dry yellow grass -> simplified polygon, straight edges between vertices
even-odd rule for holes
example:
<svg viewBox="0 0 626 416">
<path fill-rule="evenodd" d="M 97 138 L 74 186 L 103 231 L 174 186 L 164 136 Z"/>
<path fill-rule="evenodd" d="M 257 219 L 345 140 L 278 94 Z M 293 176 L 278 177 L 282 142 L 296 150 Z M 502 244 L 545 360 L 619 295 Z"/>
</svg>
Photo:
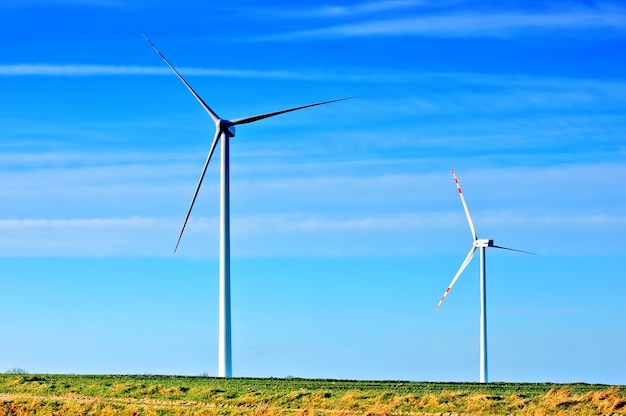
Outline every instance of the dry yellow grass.
<svg viewBox="0 0 626 416">
<path fill-rule="evenodd" d="M 492 415 L 626 415 L 626 388 L 617 386 L 522 384 L 465 384 L 386 382 L 351 382 L 315 380 L 212 379 L 206 378 L 107 376 L 100 380 L 95 376 L 0 376 L 0 416 L 37 415 L 71 416 L 78 415 L 206 416 L 215 415 L 290 416 L 342 416 L 365 415 L 373 416 Z"/>
</svg>

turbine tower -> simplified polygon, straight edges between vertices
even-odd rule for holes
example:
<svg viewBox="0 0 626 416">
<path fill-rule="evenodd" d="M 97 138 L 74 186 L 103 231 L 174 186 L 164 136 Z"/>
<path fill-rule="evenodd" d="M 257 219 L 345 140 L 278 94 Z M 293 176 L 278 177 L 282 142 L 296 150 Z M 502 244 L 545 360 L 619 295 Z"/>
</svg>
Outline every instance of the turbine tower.
<svg viewBox="0 0 626 416">
<path fill-rule="evenodd" d="M 533 254 L 525 251 L 494 245 L 493 240 L 489 239 L 478 239 L 477 234 L 458 180 L 455 173 L 453 168 L 452 172 L 468 222 L 473 239 L 473 244 L 468 254 L 451 282 L 441 298 L 436 308 L 437 311 L 459 277 L 471 261 L 477 248 L 480 248 L 480 382 L 485 384 L 488 380 L 487 367 L 487 337 L 486 298 L 486 275 L 485 248 L 490 247 Z"/>
<path fill-rule="evenodd" d="M 204 178 L 208 165 L 218 143 L 221 139 L 220 199 L 220 235 L 219 302 L 218 373 L 218 377 L 232 377 L 230 291 L 230 232 L 229 175 L 229 139 L 235 136 L 235 126 L 250 123 L 289 112 L 350 99 L 354 97 L 331 100 L 259 115 L 231 120 L 222 119 L 209 107 L 158 49 L 143 32 L 142 35 L 151 46 L 199 102 L 215 123 L 216 131 L 189 208 L 184 221 L 174 252 L 176 253 L 193 207 Z"/>
</svg>

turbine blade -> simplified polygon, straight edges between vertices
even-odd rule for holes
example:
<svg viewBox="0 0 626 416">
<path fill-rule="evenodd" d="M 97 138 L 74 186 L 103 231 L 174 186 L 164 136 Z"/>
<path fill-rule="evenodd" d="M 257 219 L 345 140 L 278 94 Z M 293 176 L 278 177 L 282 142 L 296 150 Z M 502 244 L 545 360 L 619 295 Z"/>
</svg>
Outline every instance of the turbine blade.
<svg viewBox="0 0 626 416">
<path fill-rule="evenodd" d="M 471 216 L 468 208 L 458 180 L 455 173 L 454 169 L 452 169 L 452 173 L 463 205 L 464 209 L 469 225 L 474 241 L 476 241 L 477 240 L 477 236 Z"/>
<path fill-rule="evenodd" d="M 216 124 L 220 119 L 218 115 L 209 107 L 195 91 L 180 74 L 175 68 L 165 57 L 159 50 L 145 34 L 141 33 L 141 34 L 150 45 L 184 84 L 208 113 Z"/>
<path fill-rule="evenodd" d="M 476 249 L 473 245 L 468 254 L 457 272 L 452 281 L 444 293 L 435 309 L 438 310 L 444 300 L 449 293 L 455 283 L 465 269 L 471 261 L 474 255 Z"/>
<path fill-rule="evenodd" d="M 298 107 L 260 115 L 243 118 L 231 120 L 231 124 L 235 125 L 251 123 L 259 120 L 271 117 L 286 113 L 303 109 L 322 105 L 355 98 L 356 97 L 349 97 L 322 102 Z"/>
<path fill-rule="evenodd" d="M 520 250 L 511 248 L 494 245 L 490 246 L 492 247 L 507 250 L 519 252 L 529 254 L 535 255 L 536 253 Z"/>
<path fill-rule="evenodd" d="M 190 215 L 198 194 L 210 161 L 222 133 L 220 130 L 217 130 L 205 163 L 198 183 L 185 219 L 175 248 L 174 253 L 175 255 L 180 242 Z M 228 138 L 224 138 L 224 140 L 228 140 Z"/>
</svg>

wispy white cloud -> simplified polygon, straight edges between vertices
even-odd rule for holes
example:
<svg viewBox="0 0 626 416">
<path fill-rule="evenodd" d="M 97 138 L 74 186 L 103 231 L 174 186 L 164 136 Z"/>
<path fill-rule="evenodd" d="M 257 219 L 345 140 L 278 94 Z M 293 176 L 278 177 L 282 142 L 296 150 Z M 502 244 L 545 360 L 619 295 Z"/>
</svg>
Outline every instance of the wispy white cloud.
<svg viewBox="0 0 626 416">
<path fill-rule="evenodd" d="M 339 38 L 373 36 L 421 36 L 450 38 L 463 37 L 506 37 L 520 32 L 531 31 L 565 31 L 599 29 L 616 31 L 622 33 L 626 31 L 626 12 L 621 9 L 589 9 L 558 12 L 535 13 L 527 12 L 500 12 L 488 13 L 454 12 L 449 14 L 427 15 L 404 18 L 396 18 L 335 25 L 322 28 L 285 33 L 260 37 L 256 40 L 273 40 L 292 41 L 310 38 Z"/>
<path fill-rule="evenodd" d="M 93 229 L 110 228 L 120 226 L 129 227 L 149 227 L 154 225 L 156 221 L 150 218 L 133 217 L 131 218 L 98 218 L 76 219 L 10 219 L 0 220 L 0 228 L 5 230 L 45 228 L 50 229 L 66 229 L 70 228 L 81 229 Z"/>
<path fill-rule="evenodd" d="M 312 233 L 347 230 L 358 231 L 388 231 L 424 228 L 447 227 L 456 215 L 448 213 L 402 213 L 395 215 L 366 216 L 337 218 L 329 218 L 307 214 L 283 214 L 263 216 L 247 216 L 236 219 L 233 224 L 233 231 L 237 233 L 246 234 L 261 232 L 266 233 L 272 230 L 276 232 Z"/>
<path fill-rule="evenodd" d="M 44 6 L 47 7 L 74 6 L 100 8 L 119 10 L 132 10 L 134 7 L 132 1 L 124 0 L 3 0 L 0 4 L 0 8 L 17 8 L 40 7 Z"/>
<path fill-rule="evenodd" d="M 450 159 L 440 159 L 424 171 L 421 158 L 432 158 L 433 154 L 406 153 L 409 144 L 398 145 L 403 161 L 378 155 L 361 160 L 354 157 L 354 141 L 348 145 L 352 151 L 326 159 L 331 152 L 326 148 L 304 163 L 290 140 L 289 145 L 246 143 L 243 153 L 233 151 L 233 255 L 272 256 L 293 253 L 300 255 L 330 254 L 425 253 L 444 247 L 450 231 L 468 234 L 449 170 Z M 6 255 L 108 256 L 113 255 L 170 255 L 205 154 L 193 161 L 187 152 L 170 153 L 165 149 L 92 152 L 42 150 L 34 145 L 22 153 L 17 149 L 2 152 L 0 164 L 2 172 L 3 218 L 9 218 L 0 223 L 0 251 Z M 481 235 L 497 238 L 500 243 L 533 251 L 536 239 L 549 250 L 552 246 L 564 252 L 573 247 L 581 253 L 588 242 L 571 237 L 578 234 L 595 238 L 593 251 L 616 250 L 619 231 L 624 230 L 625 193 L 612 179 L 624 176 L 626 168 L 620 160 L 541 167 L 534 164 L 528 166 L 479 163 L 463 156 L 456 166 Z M 217 246 L 217 218 L 202 219 L 202 215 L 217 215 L 217 170 L 215 166 L 209 173 L 199 204 L 193 214 L 194 224 L 185 236 L 183 255 L 212 256 Z M 466 140 L 466 135 L 441 141 L 449 154 L 451 140 Z M 546 85 L 567 86 L 567 80 L 546 80 Z M 519 84 L 503 76 L 501 82 L 528 88 L 525 80 Z M 345 156 L 355 159 L 355 167 L 346 162 Z M 600 90 L 611 89 L 600 83 Z"/>
<path fill-rule="evenodd" d="M 0 220 L 0 231 L 3 236 L 0 246 L 5 256 L 26 257 L 45 257 L 49 256 L 76 257 L 92 256 L 103 257 L 121 255 L 159 255 L 158 253 L 167 253 L 166 240 L 158 236 L 167 234 L 162 230 L 169 228 L 167 222 L 149 218 L 132 217 L 127 218 L 41 219 L 8 219 Z"/>
<path fill-rule="evenodd" d="M 390 0 L 386 1 L 375 1 L 363 3 L 360 3 L 348 6 L 328 6 L 317 9 L 321 15 L 332 16 L 355 15 L 369 13 L 375 13 L 385 11 L 403 9 L 425 3 L 421 1 L 399 0 Z"/>
<path fill-rule="evenodd" d="M 288 10 L 269 10 L 261 11 L 262 14 L 270 14 L 276 17 L 282 17 L 321 18 L 333 18 L 358 16 L 368 14 L 392 11 L 401 10 L 426 4 L 422 1 L 408 0 L 389 0 L 385 1 L 375 1 L 360 3 L 349 5 L 324 5 L 308 9 Z"/>
<path fill-rule="evenodd" d="M 341 218 L 307 214 L 279 214 L 238 216 L 232 219 L 233 255 L 267 257 L 289 255 L 407 255 L 440 254 L 448 252 L 450 246 L 460 246 L 470 241 L 462 212 L 412 212 L 393 215 L 345 216 Z M 32 257 L 61 256 L 66 257 L 150 256 L 155 257 L 170 256 L 181 220 L 169 218 L 130 217 L 124 218 L 47 219 L 14 219 L 0 220 L 0 232 L 3 236 L 0 245 L 1 256 Z M 532 251 L 537 250 L 543 254 L 591 251 L 596 252 L 623 252 L 623 246 L 618 244 L 620 232 L 626 232 L 626 217 L 617 215 L 524 216 L 507 214 L 490 216 L 478 216 L 474 219 L 480 230 L 495 226 L 499 231 L 490 236 Z M 205 257 L 216 258 L 218 253 L 218 217 L 192 219 L 181 245 L 180 256 Z M 606 241 L 597 241 L 589 248 L 590 241 L 570 238 L 577 234 L 590 236 L 603 235 Z M 614 235 L 607 240 L 607 230 L 612 230 Z"/>
<path fill-rule="evenodd" d="M 436 79 L 463 80 L 478 82 L 479 74 L 452 74 L 403 72 L 391 69 L 384 70 L 367 68 L 338 68 L 319 70 L 308 69 L 295 71 L 275 70 L 257 70 L 239 69 L 178 67 L 179 72 L 186 76 L 236 78 L 296 80 L 358 82 L 407 82 L 422 81 L 427 82 Z M 22 63 L 18 64 L 0 64 L 0 76 L 10 77 L 17 76 L 48 76 L 71 77 L 107 76 L 173 76 L 171 70 L 166 67 L 159 67 L 131 65 L 75 64 Z"/>
<path fill-rule="evenodd" d="M 0 65 L 0 75 L 5 76 L 83 76 L 110 75 L 163 75 L 169 72 L 163 68 L 132 66 L 91 65 L 75 65 L 29 64 L 14 64 L 12 65 Z"/>
<path fill-rule="evenodd" d="M 520 92 L 516 96 L 510 99 L 511 103 L 522 107 L 528 100 L 523 97 L 535 96 L 531 100 L 536 103 L 559 103 L 592 99 L 596 97 L 613 100 L 623 99 L 626 83 L 619 79 L 592 79 L 577 77 L 556 77 L 519 74 L 489 74 L 462 72 L 434 72 L 416 71 L 410 72 L 387 69 L 361 67 L 357 68 L 335 68 L 331 70 L 314 70 L 306 69 L 290 71 L 278 70 L 256 70 L 182 67 L 178 70 L 186 76 L 263 79 L 270 79 L 375 83 L 409 83 L 424 86 L 438 85 L 438 92 L 442 88 L 455 89 L 455 101 L 461 100 L 470 92 L 485 98 L 490 93 L 489 100 L 500 93 L 503 97 L 511 97 L 513 93 Z M 172 76 L 172 71 L 165 67 L 121 65 L 51 64 L 0 64 L 0 76 L 55 76 L 74 77 L 97 76 Z M 395 106 L 383 105 L 387 107 L 397 107 L 421 112 L 431 103 L 427 102 L 429 89 L 425 89 L 420 98 L 405 98 L 405 102 Z M 478 108 L 473 104 L 463 103 L 462 107 Z M 364 98 L 359 98 L 361 105 L 368 105 Z M 504 103 L 496 100 L 497 106 L 501 108 Z M 483 87 L 478 92 L 475 87 Z"/>
<path fill-rule="evenodd" d="M 54 209 L 55 215 L 101 215 L 124 216 L 147 211 L 151 215 L 169 215 L 185 209 L 202 166 L 203 154 L 194 155 L 162 149 L 149 151 L 105 152 L 4 152 L 0 160 L 3 181 L 0 187 L 5 203 L 4 216 L 15 216 L 45 204 L 47 213 Z M 244 204 L 234 207 L 242 213 L 285 209 L 290 212 L 302 210 L 324 212 L 330 209 L 348 210 L 354 214 L 399 212 L 417 206 L 433 206 L 453 199 L 450 158 L 428 163 L 426 170 L 420 154 L 402 159 L 382 159 L 376 156 L 352 160 L 343 158 L 328 160 L 328 155 L 318 155 L 306 162 L 296 153 L 260 160 L 255 148 L 285 149 L 281 142 L 270 146 L 249 146 L 245 154 L 235 154 L 231 174 L 233 199 Z M 549 167 L 467 162 L 456 160 L 460 178 L 467 186 L 473 204 L 504 206 L 521 204 L 526 209 L 553 214 L 563 203 L 567 203 L 570 211 L 580 212 L 585 207 L 593 212 L 613 212 L 626 195 L 609 178 L 620 178 L 626 170 L 620 161 L 601 163 L 597 160 Z M 209 171 L 202 195 L 207 198 L 217 192 L 218 169 L 215 165 Z M 441 146 L 450 147 L 451 140 L 443 140 Z"/>
<path fill-rule="evenodd" d="M 114 65 L 95 65 L 69 64 L 65 65 L 45 64 L 15 64 L 11 65 L 0 65 L 0 76 L 95 76 L 164 75 L 171 76 L 172 72 L 168 68 L 160 67 Z M 185 75 L 219 77 L 239 78 L 294 79 L 310 78 L 311 75 L 285 71 L 269 71 L 247 70 L 187 68 L 182 67 L 178 70 Z"/>
</svg>

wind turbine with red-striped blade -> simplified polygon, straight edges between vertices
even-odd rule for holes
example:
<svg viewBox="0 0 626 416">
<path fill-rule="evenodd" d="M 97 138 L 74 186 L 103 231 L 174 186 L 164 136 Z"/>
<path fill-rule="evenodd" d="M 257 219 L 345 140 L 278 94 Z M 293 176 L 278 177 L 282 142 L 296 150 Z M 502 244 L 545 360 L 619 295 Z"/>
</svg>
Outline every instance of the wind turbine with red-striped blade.
<svg viewBox="0 0 626 416">
<path fill-rule="evenodd" d="M 493 240 L 489 239 L 478 239 L 476 231 L 460 185 L 455 173 L 454 169 L 451 169 L 454 179 L 469 225 L 473 239 L 473 244 L 468 254 L 451 282 L 441 298 L 436 308 L 437 310 L 441 305 L 457 280 L 474 257 L 476 249 L 480 248 L 480 382 L 485 384 L 488 380 L 487 369 L 487 357 L 486 302 L 486 272 L 485 249 L 490 247 L 530 254 L 532 253 L 520 250 L 494 245 Z"/>
<path fill-rule="evenodd" d="M 230 219 L 229 176 L 229 139 L 235 136 L 235 126 L 250 123 L 290 112 L 354 98 L 353 97 L 331 100 L 264 114 L 231 120 L 222 119 L 213 111 L 151 41 L 146 35 L 142 33 L 144 38 L 182 82 L 204 108 L 216 125 L 216 131 L 199 180 L 181 230 L 174 252 L 176 253 L 212 156 L 218 143 L 221 139 L 220 199 L 220 263 L 219 304 L 218 377 L 232 377 L 231 319 L 230 306 Z"/>
</svg>

